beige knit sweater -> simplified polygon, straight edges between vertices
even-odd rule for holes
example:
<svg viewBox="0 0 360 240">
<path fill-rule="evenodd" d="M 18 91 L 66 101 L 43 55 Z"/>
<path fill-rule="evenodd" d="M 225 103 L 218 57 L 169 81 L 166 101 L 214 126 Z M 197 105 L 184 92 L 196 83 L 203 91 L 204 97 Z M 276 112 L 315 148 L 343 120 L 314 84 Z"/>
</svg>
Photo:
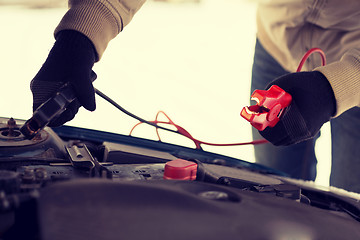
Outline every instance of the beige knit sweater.
<svg viewBox="0 0 360 240">
<path fill-rule="evenodd" d="M 76 30 L 87 36 L 92 42 L 96 48 L 98 60 L 101 58 L 110 40 L 117 36 L 130 21 L 146 0 L 69 0 L 69 9 L 62 19 L 60 23 L 55 30 L 55 34 L 62 30 L 69 29 Z"/>
<path fill-rule="evenodd" d="M 328 65 L 321 67 L 320 59 L 316 54 L 312 56 L 302 70 L 316 70 L 322 72 L 327 78 L 333 89 L 337 103 L 337 111 L 336 116 L 353 107 L 360 106 L 360 1 L 356 0 L 263 0 L 259 5 L 257 15 L 258 36 L 259 40 L 267 51 L 287 70 L 291 72 L 295 71 L 304 53 L 311 48 L 317 47 L 322 49 L 326 53 Z"/>
<path fill-rule="evenodd" d="M 309 48 L 320 47 L 327 54 L 328 65 L 320 67 L 319 57 L 312 56 L 305 66 L 303 70 L 311 70 L 315 69 L 323 73 L 329 81 L 334 91 L 337 103 L 337 111 L 336 116 L 353 107 L 360 106 L 360 0 L 262 0 L 258 8 L 257 20 L 258 26 L 258 38 L 267 51 L 287 70 L 291 72 L 295 71 L 302 56 Z M 74 29 L 84 34 L 94 43 L 99 61 L 110 40 L 117 36 L 129 22 L 146 0 L 69 0 L 69 9 L 56 29 L 54 34 L 65 29 Z"/>
</svg>

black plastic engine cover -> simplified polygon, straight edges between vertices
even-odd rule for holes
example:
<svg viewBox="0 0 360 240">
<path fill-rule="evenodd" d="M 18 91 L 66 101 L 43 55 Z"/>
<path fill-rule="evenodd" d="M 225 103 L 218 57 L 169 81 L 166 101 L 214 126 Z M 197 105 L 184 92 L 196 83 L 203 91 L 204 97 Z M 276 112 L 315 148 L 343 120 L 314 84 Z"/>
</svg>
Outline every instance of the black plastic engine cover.
<svg viewBox="0 0 360 240">
<path fill-rule="evenodd" d="M 40 231 L 43 240 L 51 240 L 64 239 L 71 240 L 100 239 L 104 240 L 121 239 L 145 239 L 150 240 L 169 239 L 173 240 L 194 239 L 248 239 L 274 240 L 287 239 L 360 239 L 360 232 L 359 223 L 347 215 L 317 208 L 284 198 L 205 183 L 185 181 L 137 181 L 115 182 L 99 179 L 81 179 L 56 184 L 41 191 L 38 207 L 39 211 Z"/>
</svg>

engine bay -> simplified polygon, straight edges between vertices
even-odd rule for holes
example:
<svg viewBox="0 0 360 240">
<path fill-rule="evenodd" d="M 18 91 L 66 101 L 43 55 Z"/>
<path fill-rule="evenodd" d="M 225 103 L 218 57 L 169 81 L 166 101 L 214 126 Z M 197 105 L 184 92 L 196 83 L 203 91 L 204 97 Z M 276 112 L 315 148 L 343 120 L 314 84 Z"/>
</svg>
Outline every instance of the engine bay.
<svg viewBox="0 0 360 240">
<path fill-rule="evenodd" d="M 295 183 L 283 174 L 263 166 L 217 154 L 155 141 L 88 129 L 65 126 L 53 129 L 46 127 L 31 140 L 26 139 L 19 130 L 25 121 L 11 118 L 0 118 L 0 239 L 120 239 L 158 239 L 182 239 L 186 237 L 202 239 L 231 239 L 238 235 L 246 239 L 287 239 L 290 235 L 298 239 L 336 239 L 343 238 L 354 239 L 360 236 L 360 207 L 359 200 Z M 168 180 L 164 177 L 172 162 L 176 168 L 178 161 L 186 161 L 196 166 L 195 180 L 185 180 L 178 178 Z M 175 171 L 187 174 L 187 167 L 181 167 Z"/>
</svg>

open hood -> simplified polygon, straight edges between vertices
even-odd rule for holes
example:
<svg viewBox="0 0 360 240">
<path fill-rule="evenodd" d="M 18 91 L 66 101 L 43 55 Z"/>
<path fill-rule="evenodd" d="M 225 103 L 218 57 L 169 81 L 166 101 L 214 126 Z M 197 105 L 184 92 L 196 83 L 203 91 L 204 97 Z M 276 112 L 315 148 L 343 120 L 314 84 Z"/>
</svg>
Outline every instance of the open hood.
<svg viewBox="0 0 360 240">
<path fill-rule="evenodd" d="M 358 195 L 345 192 L 318 188 L 313 184 L 288 178 L 285 174 L 260 165 L 229 157 L 200 150 L 134 137 L 82 128 L 65 126 L 54 129 L 46 127 L 32 140 L 25 139 L 19 130 L 25 121 L 0 117 L 0 239 L 9 239 L 77 239 L 190 239 L 351 239 L 360 239 L 360 204 Z"/>
</svg>

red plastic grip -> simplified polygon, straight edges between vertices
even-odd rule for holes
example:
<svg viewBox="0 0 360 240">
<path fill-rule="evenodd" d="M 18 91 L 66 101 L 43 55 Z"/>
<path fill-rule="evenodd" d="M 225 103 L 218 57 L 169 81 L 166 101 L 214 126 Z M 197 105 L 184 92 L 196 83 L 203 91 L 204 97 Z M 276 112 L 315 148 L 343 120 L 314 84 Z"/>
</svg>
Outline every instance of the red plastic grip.
<svg viewBox="0 0 360 240">
<path fill-rule="evenodd" d="M 248 106 L 243 108 L 240 114 L 245 119 L 250 122 L 250 124 L 260 131 L 262 131 L 267 127 L 274 127 L 278 123 L 283 112 L 285 108 L 291 104 L 292 99 L 291 95 L 276 85 L 272 85 L 268 90 L 255 90 L 251 96 L 251 99 L 256 101 L 257 103 L 256 105 Z"/>
</svg>

